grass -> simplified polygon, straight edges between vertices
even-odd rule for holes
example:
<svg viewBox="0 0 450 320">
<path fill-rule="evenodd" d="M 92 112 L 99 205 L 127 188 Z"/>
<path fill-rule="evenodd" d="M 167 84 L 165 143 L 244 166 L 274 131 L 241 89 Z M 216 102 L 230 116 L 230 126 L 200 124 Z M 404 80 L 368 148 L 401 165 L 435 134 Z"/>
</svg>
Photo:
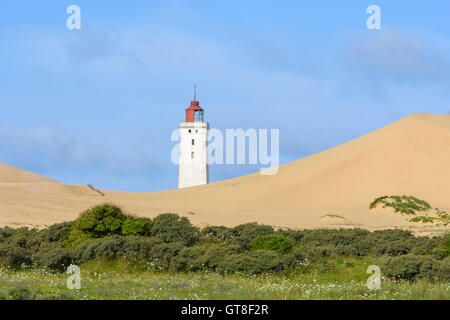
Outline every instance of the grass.
<svg viewBox="0 0 450 320">
<path fill-rule="evenodd" d="M 402 214 L 411 215 L 416 215 L 417 212 L 423 212 L 426 214 L 421 216 L 417 216 L 408 220 L 411 222 L 420 222 L 425 224 L 428 223 L 446 226 L 450 225 L 450 214 L 438 208 L 434 208 L 434 214 L 430 215 L 429 212 L 433 207 L 427 202 L 423 200 L 418 199 L 412 196 L 404 196 L 384 196 L 376 198 L 369 206 L 370 209 L 373 209 L 380 205 L 384 208 L 390 207 L 394 209 L 394 211 Z"/>
<path fill-rule="evenodd" d="M 370 204 L 369 208 L 373 209 L 380 205 L 384 208 L 390 207 L 394 209 L 395 212 L 400 212 L 401 214 L 414 215 L 418 212 L 424 212 L 429 210 L 432 208 L 430 204 L 423 200 L 418 199 L 412 196 L 404 196 L 406 195 L 398 196 L 383 196 L 376 199 Z"/>
<path fill-rule="evenodd" d="M 305 266 L 304 270 L 298 270 L 286 276 L 274 274 L 252 275 L 235 274 L 223 275 L 212 272 L 180 273 L 164 273 L 154 270 L 151 264 L 143 262 L 133 263 L 122 260 L 97 260 L 81 266 L 82 290 L 69 290 L 66 285 L 67 275 L 63 273 L 53 273 L 47 270 L 33 268 L 16 271 L 0 267 L 0 298 L 7 299 L 81 299 L 85 300 L 98 299 L 178 299 L 223 299 L 227 300 L 240 299 L 397 299 L 450 299 L 450 283 L 435 283 L 423 281 L 413 282 L 382 281 L 381 290 L 369 290 L 366 286 L 367 277 L 371 276 L 365 272 L 370 264 L 381 264 L 381 260 L 372 258 L 354 258 L 348 257 L 329 262 L 333 267 L 317 265 L 313 267 Z"/>
<path fill-rule="evenodd" d="M 346 218 L 342 216 L 335 214 L 328 214 L 321 217 L 322 218 L 328 217 L 332 218 L 336 218 L 346 220 Z"/>
</svg>

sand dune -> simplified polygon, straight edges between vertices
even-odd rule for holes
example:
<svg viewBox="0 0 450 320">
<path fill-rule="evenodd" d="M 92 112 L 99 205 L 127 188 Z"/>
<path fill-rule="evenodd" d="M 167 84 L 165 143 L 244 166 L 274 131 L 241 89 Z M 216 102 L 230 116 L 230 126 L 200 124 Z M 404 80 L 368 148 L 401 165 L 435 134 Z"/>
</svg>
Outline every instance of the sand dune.
<svg viewBox="0 0 450 320">
<path fill-rule="evenodd" d="M 14 167 L 4 163 L 0 162 L 0 183 L 28 183 L 57 182 L 46 177 L 27 171 Z"/>
<path fill-rule="evenodd" d="M 412 195 L 425 200 L 442 209 L 450 211 L 450 115 L 414 114 L 364 136 L 323 152 L 281 166 L 277 175 L 263 176 L 258 173 L 198 187 L 149 193 L 133 193 L 113 191 L 104 191 L 105 197 L 86 186 L 72 186 L 39 180 L 37 175 L 20 171 L 25 180 L 9 181 L 7 177 L 17 177 L 16 168 L 0 166 L 0 209 L 0 224 L 42 226 L 61 221 L 74 219 L 81 211 L 94 204 L 107 201 L 122 206 L 125 211 L 144 216 L 153 216 L 165 212 L 174 212 L 187 216 L 198 225 L 233 225 L 254 221 L 271 225 L 300 228 L 323 227 L 361 227 L 370 229 L 417 226 L 407 222 L 403 216 L 388 210 L 368 210 L 368 204 L 380 195 L 400 194 Z"/>
</svg>

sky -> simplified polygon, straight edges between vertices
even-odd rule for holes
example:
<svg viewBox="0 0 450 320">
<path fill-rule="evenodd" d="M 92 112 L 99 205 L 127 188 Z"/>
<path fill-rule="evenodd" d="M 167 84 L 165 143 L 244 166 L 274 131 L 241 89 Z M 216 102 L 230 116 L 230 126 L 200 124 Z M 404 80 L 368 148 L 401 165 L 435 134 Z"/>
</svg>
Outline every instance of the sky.
<svg viewBox="0 0 450 320">
<path fill-rule="evenodd" d="M 39 0 L 3 0 L 0 5 L 0 161 L 71 184 L 90 184 L 101 189 L 131 191 L 153 191 L 177 188 L 179 167 L 171 162 L 171 151 L 175 144 L 170 138 L 193 97 L 193 85 L 198 84 L 197 97 L 211 127 L 219 129 L 280 129 L 280 162 L 286 163 L 333 147 L 375 130 L 412 113 L 450 114 L 450 1 L 372 1 L 357 0 L 335 1 L 173 1 Z M 260 165 L 230 165 L 210 166 L 211 183 L 259 171 Z M 68 5 L 78 5 L 81 10 L 81 30 L 71 30 L 66 27 Z M 369 5 L 379 5 L 381 14 L 381 30 L 368 30 L 366 23 L 370 15 L 365 12 Z"/>
</svg>

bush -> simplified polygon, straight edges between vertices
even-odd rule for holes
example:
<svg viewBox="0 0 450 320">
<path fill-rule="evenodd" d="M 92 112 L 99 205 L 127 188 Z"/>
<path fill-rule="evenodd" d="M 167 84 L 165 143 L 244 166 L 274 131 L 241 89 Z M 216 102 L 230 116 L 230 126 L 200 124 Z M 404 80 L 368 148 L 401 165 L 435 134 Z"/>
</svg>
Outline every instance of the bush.
<svg viewBox="0 0 450 320">
<path fill-rule="evenodd" d="M 6 242 L 10 241 L 14 237 L 22 235 L 26 237 L 26 238 L 30 238 L 36 235 L 39 232 L 35 229 L 30 229 L 26 227 L 22 227 L 15 229 L 8 227 L 3 227 L 5 228 L 0 228 L 0 243 Z"/>
<path fill-rule="evenodd" d="M 0 243 L 6 242 L 12 235 L 16 234 L 17 230 L 16 232 L 17 229 L 14 229 L 10 227 L 5 226 L 7 227 L 0 228 Z"/>
<path fill-rule="evenodd" d="M 185 247 L 174 257 L 170 260 L 170 269 L 177 271 L 194 271 L 192 272 L 198 271 L 204 268 L 205 266 L 203 257 L 205 253 L 205 248 L 201 247 Z"/>
<path fill-rule="evenodd" d="M 185 245 L 191 245 L 198 241 L 199 237 L 199 230 L 191 224 L 189 220 L 185 217 L 180 217 L 175 214 L 166 213 L 168 214 L 162 214 L 153 219 L 153 226 L 151 230 L 151 235 L 160 238 L 163 242 L 170 243 L 181 243 Z"/>
<path fill-rule="evenodd" d="M 436 260 L 429 256 L 402 255 L 402 256 L 389 258 L 383 265 L 382 271 L 385 276 L 392 279 L 401 280 L 415 280 L 419 279 L 438 280 L 438 277 L 443 277 L 442 272 L 448 271 L 448 266 L 444 265 L 448 262 L 442 262 L 442 266 L 440 261 Z"/>
<path fill-rule="evenodd" d="M 63 243 L 66 247 L 71 248 L 75 247 L 84 242 L 88 240 L 92 239 L 91 235 L 81 230 L 77 229 L 72 229 L 68 234 L 66 239 L 63 240 Z"/>
<path fill-rule="evenodd" d="M 400 240 L 401 241 L 396 241 L 388 243 L 384 243 L 379 245 L 375 248 L 375 253 L 384 255 L 389 256 L 395 256 L 404 255 L 410 253 L 411 249 L 411 247 L 407 242 Z"/>
<path fill-rule="evenodd" d="M 223 260 L 227 257 L 240 252 L 241 248 L 237 245 L 215 245 L 215 246 L 208 248 L 205 253 L 203 257 L 203 264 L 212 270 L 216 270 L 222 263 Z"/>
<path fill-rule="evenodd" d="M 6 266 L 15 268 L 19 268 L 23 265 L 31 265 L 32 262 L 31 257 L 31 252 L 21 247 L 10 244 L 0 244 L 0 263 Z"/>
<path fill-rule="evenodd" d="M 162 243 L 157 245 L 152 248 L 151 253 L 152 260 L 159 268 L 167 270 L 170 266 L 172 260 L 177 254 L 186 247 L 181 243 Z"/>
<path fill-rule="evenodd" d="M 450 282 L 450 258 L 447 258 L 442 261 L 441 261 L 439 265 L 436 269 L 436 278 L 442 281 Z"/>
<path fill-rule="evenodd" d="M 414 236 L 411 231 L 396 229 L 388 229 L 384 230 L 379 230 L 375 231 L 369 235 L 369 237 L 378 242 L 389 242 L 401 240 L 407 240 L 413 238 L 414 238 Z"/>
<path fill-rule="evenodd" d="M 399 212 L 402 214 L 408 214 L 412 215 L 416 214 L 416 211 L 422 212 L 427 211 L 431 209 L 431 205 L 427 202 L 423 200 L 418 199 L 412 196 L 408 196 L 402 195 L 404 196 L 383 196 L 376 199 L 370 204 L 369 208 L 372 209 L 376 208 L 378 205 L 382 205 L 383 208 L 389 207 L 393 208 L 395 212 Z"/>
<path fill-rule="evenodd" d="M 274 229 L 270 226 L 262 225 L 255 223 L 248 223 L 246 224 L 242 224 L 228 230 L 227 235 L 227 239 L 228 239 L 236 243 L 244 250 L 248 250 L 251 242 L 255 237 L 269 235 L 274 233 Z"/>
<path fill-rule="evenodd" d="M 443 257 L 446 257 L 450 256 L 450 233 L 444 236 L 442 241 L 441 246 L 443 250 Z"/>
<path fill-rule="evenodd" d="M 354 243 L 347 245 L 340 245 L 335 248 L 336 252 L 343 255 L 365 256 L 369 255 L 370 254 L 374 244 L 370 239 L 362 239 Z"/>
<path fill-rule="evenodd" d="M 75 263 L 83 263 L 100 257 L 113 258 L 117 256 L 117 252 L 123 245 L 121 239 L 118 237 L 108 237 L 104 238 L 91 240 L 84 242 L 73 249 L 72 253 Z"/>
<path fill-rule="evenodd" d="M 124 246 L 125 240 L 123 237 L 118 236 L 114 236 L 112 237 L 108 237 L 100 240 L 95 248 L 95 256 L 98 257 L 114 258 L 118 256 L 121 252 L 122 251 Z"/>
<path fill-rule="evenodd" d="M 160 240 L 155 238 L 128 237 L 127 237 L 120 252 L 120 255 L 126 257 L 132 257 L 142 259 L 148 259 L 151 257 L 151 253 L 154 247 L 162 243 Z"/>
<path fill-rule="evenodd" d="M 63 239 L 63 241 L 67 247 L 74 247 L 89 239 L 107 237 L 115 235 L 123 235 L 127 236 L 132 235 L 147 236 L 151 235 L 152 227 L 155 222 L 148 218 L 139 218 L 126 215 L 122 213 L 121 209 L 115 206 L 107 204 L 103 204 L 94 207 L 83 212 L 71 227 L 72 228 L 68 230 L 61 226 L 65 233 Z"/>
<path fill-rule="evenodd" d="M 98 257 L 99 252 L 97 249 L 101 244 L 104 240 L 109 241 L 108 237 L 107 238 L 99 239 L 89 240 L 80 244 L 72 250 L 72 255 L 74 259 L 75 263 L 83 263 L 94 259 Z"/>
<path fill-rule="evenodd" d="M 300 242 L 304 244 L 311 242 L 316 242 L 323 246 L 347 246 L 356 244 L 370 235 L 369 231 L 361 229 L 317 229 L 313 230 L 304 230 L 304 236 Z"/>
<path fill-rule="evenodd" d="M 412 253 L 417 254 L 430 254 L 433 249 L 438 246 L 439 240 L 434 238 L 420 237 L 414 237 L 409 231 L 395 230 L 386 230 L 382 231 L 376 231 L 367 238 L 374 244 L 370 254 L 378 256 L 380 255 L 395 256 Z"/>
<path fill-rule="evenodd" d="M 290 252 L 293 247 L 291 240 L 281 235 L 268 235 L 264 236 L 259 236 L 250 241 L 250 251 L 261 250 L 265 250 L 272 251 L 276 252 L 280 254 L 284 254 Z"/>
<path fill-rule="evenodd" d="M 38 234 L 38 237 L 41 241 L 46 242 L 54 242 L 66 240 L 74 224 L 73 220 L 70 222 L 65 222 L 52 225 L 49 227 L 40 231 Z"/>
<path fill-rule="evenodd" d="M 153 249 L 162 243 L 161 240 L 152 238 L 144 238 L 133 236 L 129 236 L 125 237 L 121 236 L 114 236 L 110 237 L 89 240 L 79 245 L 71 251 L 73 258 L 76 263 L 83 263 L 94 259 L 103 257 L 111 259 L 118 257 L 124 257 L 144 259 L 151 258 Z"/>
<path fill-rule="evenodd" d="M 12 236 L 9 242 L 11 245 L 27 249 L 27 243 L 29 239 L 26 235 L 22 234 L 19 234 Z"/>
<path fill-rule="evenodd" d="M 42 243 L 38 252 L 34 256 L 33 254 L 33 259 L 39 266 L 47 268 L 53 271 L 64 271 L 70 265 L 72 261 L 72 257 L 71 253 L 68 249 L 64 248 L 59 244 L 55 243 Z"/>
<path fill-rule="evenodd" d="M 305 235 L 305 233 L 304 231 L 289 229 L 279 229 L 281 230 L 277 230 L 276 234 L 282 235 L 290 239 L 295 243 L 301 241 Z"/>
<path fill-rule="evenodd" d="M 284 270 L 286 266 L 286 260 L 279 254 L 272 251 L 258 250 L 253 252 L 235 254 L 225 257 L 217 270 L 221 273 L 232 273 L 241 272 L 251 274 L 255 274 L 279 272 Z"/>
<path fill-rule="evenodd" d="M 127 217 L 122 213 L 121 209 L 115 206 L 107 204 L 98 205 L 83 212 L 75 222 L 74 228 L 80 230 L 94 238 L 104 237 L 121 233 L 122 224 Z"/>
<path fill-rule="evenodd" d="M 154 223 L 151 219 L 147 218 L 143 218 L 127 217 L 122 224 L 121 233 L 126 236 L 128 235 L 143 236 L 148 236 L 151 234 L 151 230 Z"/>
<path fill-rule="evenodd" d="M 309 262 L 315 263 L 320 261 L 324 261 L 327 258 L 332 257 L 336 254 L 335 249 L 331 247 L 319 246 L 312 244 L 304 245 L 293 250 L 292 254 L 296 260 L 300 261 L 302 260 L 306 260 Z"/>
<path fill-rule="evenodd" d="M 201 236 L 206 239 L 226 240 L 227 239 L 227 235 L 230 229 L 224 226 L 207 226 L 201 230 Z"/>
</svg>

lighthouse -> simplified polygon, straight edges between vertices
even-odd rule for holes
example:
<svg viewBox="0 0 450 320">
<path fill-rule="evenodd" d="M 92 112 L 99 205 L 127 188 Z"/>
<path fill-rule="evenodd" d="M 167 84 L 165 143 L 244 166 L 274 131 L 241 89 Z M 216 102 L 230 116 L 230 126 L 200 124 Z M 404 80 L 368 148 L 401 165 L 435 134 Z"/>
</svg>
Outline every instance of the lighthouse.
<svg viewBox="0 0 450 320">
<path fill-rule="evenodd" d="M 183 188 L 206 184 L 209 182 L 209 176 L 207 158 L 207 141 L 209 125 L 208 123 L 204 121 L 204 110 L 200 107 L 199 103 L 196 99 L 196 87 L 194 87 L 194 98 L 190 105 L 185 111 L 186 118 L 184 122 L 180 122 L 179 126 L 180 136 L 179 175 L 179 188 Z"/>
</svg>

